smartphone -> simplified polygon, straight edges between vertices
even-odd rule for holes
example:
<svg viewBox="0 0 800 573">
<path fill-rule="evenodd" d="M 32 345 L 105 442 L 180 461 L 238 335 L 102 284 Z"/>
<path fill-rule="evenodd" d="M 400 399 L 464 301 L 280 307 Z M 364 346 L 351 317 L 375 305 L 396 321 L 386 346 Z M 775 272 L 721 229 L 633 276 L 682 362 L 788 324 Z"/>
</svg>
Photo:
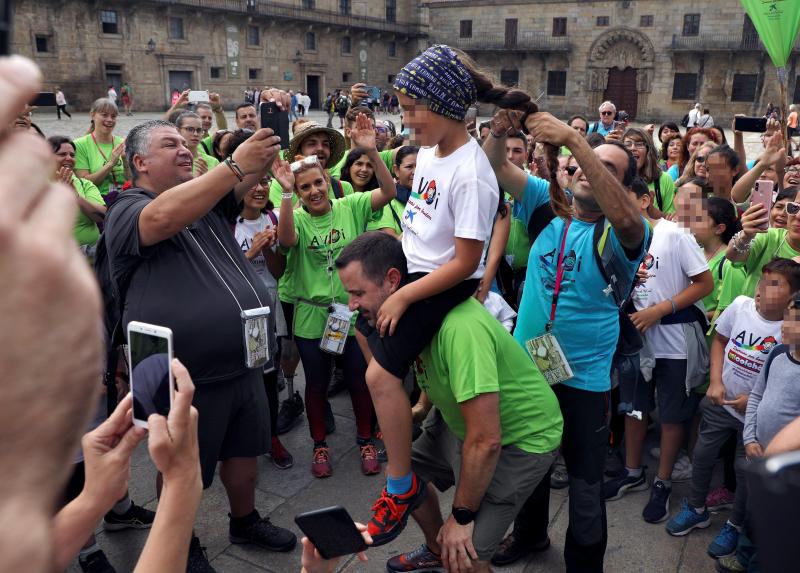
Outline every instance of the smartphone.
<svg viewBox="0 0 800 573">
<path fill-rule="evenodd" d="M 188 103 L 210 102 L 209 93 L 207 90 L 201 91 L 190 90 L 188 96 Z"/>
<path fill-rule="evenodd" d="M 381 91 L 379 87 L 375 86 L 365 86 L 364 88 L 369 94 L 370 99 L 374 101 L 379 101 L 381 96 Z"/>
<path fill-rule="evenodd" d="M 759 179 L 756 182 L 751 195 L 750 202 L 751 204 L 763 204 L 769 215 L 773 202 L 773 197 L 774 183 L 770 180 Z M 759 228 L 766 229 L 768 228 L 768 222 Z"/>
<path fill-rule="evenodd" d="M 289 145 L 289 126 L 288 111 L 284 111 L 280 110 L 275 102 L 261 102 L 259 110 L 262 128 L 269 128 L 273 130 L 274 134 L 279 136 L 281 141 L 280 145 L 281 149 L 288 149 Z"/>
<path fill-rule="evenodd" d="M 468 123 L 471 121 L 475 121 L 477 117 L 478 110 L 476 107 L 472 106 L 473 107 L 469 107 L 465 116 L 464 123 Z"/>
<path fill-rule="evenodd" d="M 619 130 L 624 130 L 626 126 L 626 122 L 622 121 L 614 120 L 612 126 L 612 131 Z"/>
<path fill-rule="evenodd" d="M 148 428 L 147 418 L 154 413 L 166 416 L 171 408 L 174 397 L 174 384 L 171 366 L 173 355 L 173 339 L 171 329 L 161 326 L 133 321 L 128 324 L 127 333 L 131 391 L 133 395 L 133 422 L 136 426 Z"/>
<path fill-rule="evenodd" d="M 340 506 L 334 506 L 300 514 L 295 517 L 296 524 L 314 545 L 324 559 L 329 559 L 359 552 L 365 550 L 367 546 L 346 509 Z"/>
<path fill-rule="evenodd" d="M 734 118 L 734 131 L 762 133 L 766 131 L 767 118 L 761 117 L 754 117 L 738 116 Z"/>
<path fill-rule="evenodd" d="M 40 107 L 56 106 L 56 96 L 54 92 L 40 92 L 29 102 L 29 106 Z"/>
</svg>

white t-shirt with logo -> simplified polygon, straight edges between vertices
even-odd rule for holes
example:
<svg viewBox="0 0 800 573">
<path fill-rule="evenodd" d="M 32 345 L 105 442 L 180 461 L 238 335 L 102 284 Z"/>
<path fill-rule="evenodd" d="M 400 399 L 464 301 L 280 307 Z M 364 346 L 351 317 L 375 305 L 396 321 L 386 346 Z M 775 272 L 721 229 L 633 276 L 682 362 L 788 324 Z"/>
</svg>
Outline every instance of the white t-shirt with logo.
<svg viewBox="0 0 800 573">
<path fill-rule="evenodd" d="M 499 190 L 497 180 L 486 156 L 476 141 L 472 137 L 470 141 L 446 157 L 436 157 L 437 147 L 421 149 L 418 155 L 412 191 L 403 215 L 402 223 L 404 228 L 402 243 L 410 273 L 431 273 L 455 257 L 455 237 L 485 241 L 489 239 L 498 204 Z M 479 266 L 469 278 L 482 278 L 484 271 L 483 258 Z"/>
<path fill-rule="evenodd" d="M 688 231 L 672 221 L 662 219 L 655 225 L 651 247 L 642 264 L 649 274 L 647 280 L 634 289 L 632 299 L 636 310 L 643 310 L 677 295 L 691 284 L 690 276 L 695 276 L 709 269 L 703 253 L 695 239 Z M 645 336 L 656 358 L 677 359 L 686 359 L 687 355 L 686 341 L 681 324 L 662 325 L 658 323 L 646 331 Z M 702 301 L 697 301 L 696 305 L 702 308 Z"/>
<path fill-rule="evenodd" d="M 782 320 L 774 321 L 767 320 L 758 313 L 754 299 L 746 296 L 738 296 L 719 316 L 716 323 L 716 332 L 729 339 L 725 347 L 722 374 L 722 381 L 725 388 L 725 400 L 734 400 L 738 395 L 749 394 L 772 349 L 781 342 L 781 330 Z M 744 417 L 729 406 L 723 406 L 732 415 L 744 423 Z"/>
</svg>

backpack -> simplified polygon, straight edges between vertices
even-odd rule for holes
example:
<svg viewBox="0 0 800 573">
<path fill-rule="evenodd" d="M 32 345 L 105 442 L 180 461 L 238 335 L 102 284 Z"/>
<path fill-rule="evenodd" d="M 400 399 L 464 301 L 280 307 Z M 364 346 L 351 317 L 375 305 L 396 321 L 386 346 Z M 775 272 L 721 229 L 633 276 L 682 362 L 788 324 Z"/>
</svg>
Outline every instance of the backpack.
<svg viewBox="0 0 800 573">
<path fill-rule="evenodd" d="M 655 199 L 656 205 L 660 211 L 663 206 L 663 198 L 660 187 L 660 179 L 663 172 L 659 172 L 654 181 L 654 185 Z"/>
<path fill-rule="evenodd" d="M 778 355 L 783 354 L 788 352 L 788 346 L 784 344 L 780 344 L 773 349 L 768 356 L 763 368 L 765 384 L 768 382 L 769 372 L 770 367 L 773 361 Z"/>
<path fill-rule="evenodd" d="M 681 121 L 680 124 L 683 127 L 688 127 L 689 121 L 689 114 L 686 114 Z"/>
<path fill-rule="evenodd" d="M 347 110 L 349 106 L 349 102 L 348 98 L 344 96 L 340 96 L 336 101 L 335 107 L 337 112 L 344 114 Z"/>
<path fill-rule="evenodd" d="M 613 296 L 615 304 L 618 310 L 620 328 L 616 351 L 617 354 L 628 355 L 637 354 L 643 346 L 643 341 L 638 331 L 631 321 L 627 313 L 627 308 L 634 285 L 634 278 L 625 275 L 608 241 L 611 225 L 604 216 L 595 222 L 593 234 L 594 258 L 603 279 L 608 285 L 603 292 L 608 296 Z M 555 217 L 549 203 L 545 203 L 532 213 L 528 223 L 528 232 L 531 245 L 533 245 L 537 237 Z M 643 247 L 645 251 L 649 250 L 651 235 Z"/>
<path fill-rule="evenodd" d="M 594 133 L 598 132 L 599 129 L 598 122 L 593 122 L 595 123 L 592 123 L 587 133 Z"/>
</svg>

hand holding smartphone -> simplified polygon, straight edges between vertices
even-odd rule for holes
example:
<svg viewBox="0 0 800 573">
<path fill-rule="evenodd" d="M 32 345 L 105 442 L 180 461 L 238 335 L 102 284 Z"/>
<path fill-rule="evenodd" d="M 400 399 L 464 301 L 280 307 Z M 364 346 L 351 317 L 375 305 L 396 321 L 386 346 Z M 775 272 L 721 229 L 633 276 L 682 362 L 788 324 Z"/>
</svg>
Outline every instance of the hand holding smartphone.
<svg viewBox="0 0 800 573">
<path fill-rule="evenodd" d="M 174 383 L 171 365 L 174 354 L 171 329 L 161 326 L 133 321 L 128 324 L 127 332 L 131 390 L 133 399 L 133 424 L 139 427 L 148 428 L 148 417 L 154 413 L 167 416 L 174 400 Z"/>
<path fill-rule="evenodd" d="M 734 131 L 762 133 L 766 131 L 767 123 L 767 118 L 761 117 L 756 117 L 736 116 L 734 119 Z"/>
<path fill-rule="evenodd" d="M 190 90 L 188 96 L 188 102 L 191 103 L 210 102 L 209 93 L 207 90 Z"/>
<path fill-rule="evenodd" d="M 280 149 L 288 149 L 289 145 L 289 126 L 288 111 L 284 111 L 279 108 L 275 102 L 261 102 L 259 110 L 261 121 L 261 128 L 271 128 L 274 134 L 279 136 L 281 140 Z"/>
<path fill-rule="evenodd" d="M 758 204 L 763 205 L 768 215 L 772 207 L 773 199 L 774 183 L 770 180 L 760 179 L 756 181 L 750 200 L 751 205 Z M 768 222 L 758 227 L 761 229 L 768 230 L 769 224 Z"/>
<path fill-rule="evenodd" d="M 330 559 L 363 551 L 368 547 L 365 541 L 346 509 L 340 506 L 334 506 L 300 514 L 295 517 L 296 524 L 316 548 L 320 555 L 325 559 Z"/>
</svg>

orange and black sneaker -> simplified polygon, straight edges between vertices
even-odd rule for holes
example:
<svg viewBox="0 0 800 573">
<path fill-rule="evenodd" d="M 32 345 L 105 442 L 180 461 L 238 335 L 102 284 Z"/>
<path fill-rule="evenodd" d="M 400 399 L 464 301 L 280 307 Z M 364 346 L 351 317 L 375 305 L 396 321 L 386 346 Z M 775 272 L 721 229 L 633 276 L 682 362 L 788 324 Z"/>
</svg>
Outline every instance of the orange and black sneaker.
<svg viewBox="0 0 800 573">
<path fill-rule="evenodd" d="M 425 498 L 427 490 L 426 485 L 417 475 L 412 473 L 412 486 L 409 492 L 399 495 L 390 494 L 384 487 L 380 497 L 372 507 L 374 514 L 368 525 L 368 531 L 373 540 L 373 547 L 379 546 L 388 543 L 397 537 L 405 527 L 408 519 L 412 512 L 421 505 Z"/>
<path fill-rule="evenodd" d="M 381 473 L 381 465 L 378 459 L 378 451 L 373 443 L 369 442 L 360 446 L 361 470 L 364 475 L 375 475 Z"/>
<path fill-rule="evenodd" d="M 425 543 L 412 551 L 398 555 L 389 559 L 386 564 L 387 571 L 391 573 L 409 573 L 413 572 L 442 573 L 446 571 L 440 556 L 432 552 Z"/>
<path fill-rule="evenodd" d="M 311 470 L 314 477 L 321 478 L 330 477 L 332 474 L 332 466 L 330 462 L 330 456 L 328 447 L 324 446 L 315 446 L 313 452 L 313 458 Z"/>
</svg>

